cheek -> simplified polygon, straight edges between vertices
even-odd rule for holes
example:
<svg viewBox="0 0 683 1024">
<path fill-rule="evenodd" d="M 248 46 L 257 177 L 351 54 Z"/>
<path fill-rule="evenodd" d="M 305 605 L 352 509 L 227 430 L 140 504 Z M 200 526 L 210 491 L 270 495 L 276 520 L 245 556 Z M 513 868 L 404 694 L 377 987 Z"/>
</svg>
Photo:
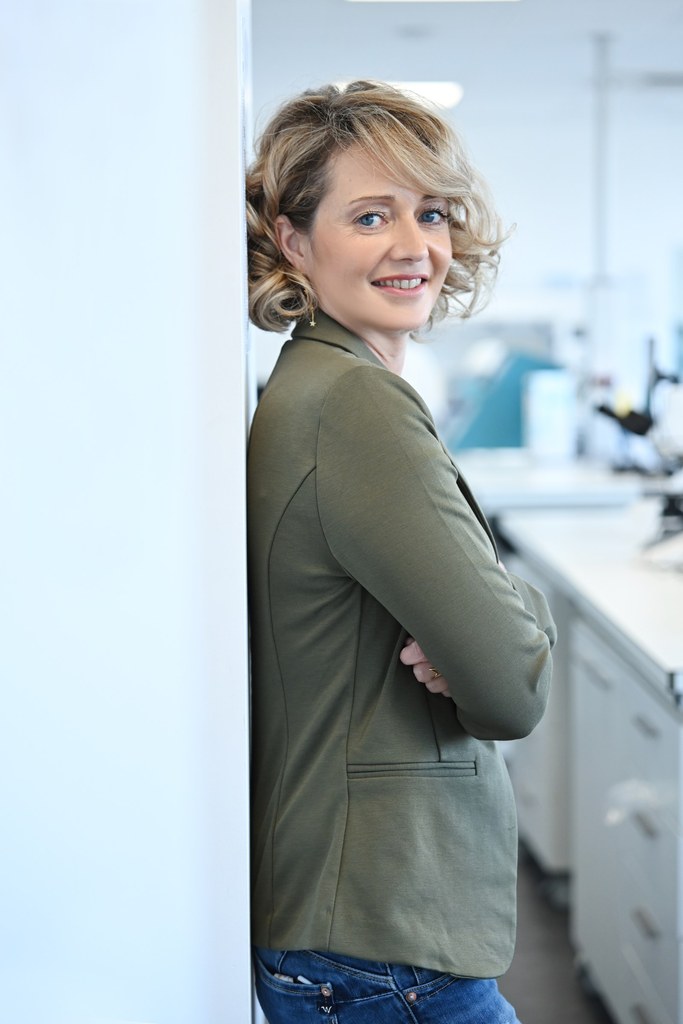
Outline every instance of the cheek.
<svg viewBox="0 0 683 1024">
<path fill-rule="evenodd" d="M 443 247 L 444 259 L 449 266 L 455 257 L 453 240 L 449 231 L 443 241 Z"/>
<path fill-rule="evenodd" d="M 433 260 L 438 267 L 441 275 L 445 278 L 453 258 L 452 248 L 450 238 L 447 238 L 433 249 Z"/>
<path fill-rule="evenodd" d="M 318 240 L 316 246 L 311 248 L 310 275 L 326 281 L 333 280 L 338 280 L 353 273 L 354 259 L 353 251 L 349 252 L 343 241 L 336 239 L 330 241 L 326 239 Z"/>
</svg>

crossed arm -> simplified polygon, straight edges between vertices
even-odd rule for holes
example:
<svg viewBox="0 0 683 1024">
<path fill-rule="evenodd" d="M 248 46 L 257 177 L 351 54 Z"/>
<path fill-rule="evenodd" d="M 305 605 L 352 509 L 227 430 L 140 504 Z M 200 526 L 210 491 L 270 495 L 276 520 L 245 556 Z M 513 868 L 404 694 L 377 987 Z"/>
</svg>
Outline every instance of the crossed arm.
<svg viewBox="0 0 683 1024">
<path fill-rule="evenodd" d="M 412 666 L 415 678 L 427 688 L 431 693 L 440 694 L 446 697 L 451 697 L 449 686 L 448 682 L 437 668 L 433 666 L 417 642 L 412 637 L 408 637 L 400 655 L 401 662 L 408 666 Z M 498 562 L 501 571 L 506 571 L 503 562 Z"/>
</svg>

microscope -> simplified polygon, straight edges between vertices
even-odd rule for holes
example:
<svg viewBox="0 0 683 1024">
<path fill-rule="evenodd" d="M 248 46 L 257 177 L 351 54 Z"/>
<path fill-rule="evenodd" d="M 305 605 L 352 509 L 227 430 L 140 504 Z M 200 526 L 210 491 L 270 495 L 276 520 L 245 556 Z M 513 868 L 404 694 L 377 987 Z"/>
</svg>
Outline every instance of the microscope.
<svg viewBox="0 0 683 1024">
<path fill-rule="evenodd" d="M 625 432 L 640 436 L 647 436 L 652 443 L 660 460 L 660 471 L 665 478 L 663 485 L 656 492 L 662 500 L 658 535 L 648 544 L 654 545 L 683 532 L 683 387 L 677 374 L 663 372 L 656 366 L 654 338 L 648 340 L 648 378 L 645 407 L 642 411 L 631 410 L 620 414 L 604 403 L 597 406 L 595 410 L 617 421 Z"/>
</svg>

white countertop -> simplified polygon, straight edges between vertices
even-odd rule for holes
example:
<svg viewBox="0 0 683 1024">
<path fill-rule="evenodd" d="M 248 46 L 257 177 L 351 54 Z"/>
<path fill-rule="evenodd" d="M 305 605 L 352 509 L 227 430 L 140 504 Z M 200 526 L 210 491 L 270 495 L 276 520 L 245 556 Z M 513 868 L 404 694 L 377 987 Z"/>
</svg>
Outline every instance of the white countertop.
<svg viewBox="0 0 683 1024">
<path fill-rule="evenodd" d="M 658 535 L 660 500 L 649 498 L 622 507 L 543 511 L 520 511 L 502 516 L 499 521 L 501 532 L 532 565 L 536 563 L 550 579 L 564 590 L 575 604 L 598 616 L 609 632 L 617 631 L 625 641 L 635 661 L 653 666 L 665 687 L 683 695 L 683 572 L 654 566 L 648 559 L 660 551 L 657 547 L 647 549 L 646 545 Z"/>
<path fill-rule="evenodd" d="M 456 464 L 461 470 L 478 502 L 488 516 L 519 508 L 552 508 L 620 506 L 633 501 L 642 493 L 646 479 L 639 475 L 616 473 L 608 468 L 584 460 L 562 461 L 544 461 L 535 459 L 526 449 L 468 449 L 453 454 Z"/>
</svg>

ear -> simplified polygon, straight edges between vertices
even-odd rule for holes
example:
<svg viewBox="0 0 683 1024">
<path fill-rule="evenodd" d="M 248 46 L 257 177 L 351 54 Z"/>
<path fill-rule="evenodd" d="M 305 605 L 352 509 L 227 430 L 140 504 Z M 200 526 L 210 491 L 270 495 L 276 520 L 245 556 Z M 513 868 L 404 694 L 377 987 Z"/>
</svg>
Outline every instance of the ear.
<svg viewBox="0 0 683 1024">
<path fill-rule="evenodd" d="M 294 227 L 287 215 L 279 215 L 275 222 L 275 227 L 278 244 L 282 253 L 290 264 L 296 269 L 301 271 L 305 269 L 306 259 L 308 248 L 308 236 Z"/>
</svg>

